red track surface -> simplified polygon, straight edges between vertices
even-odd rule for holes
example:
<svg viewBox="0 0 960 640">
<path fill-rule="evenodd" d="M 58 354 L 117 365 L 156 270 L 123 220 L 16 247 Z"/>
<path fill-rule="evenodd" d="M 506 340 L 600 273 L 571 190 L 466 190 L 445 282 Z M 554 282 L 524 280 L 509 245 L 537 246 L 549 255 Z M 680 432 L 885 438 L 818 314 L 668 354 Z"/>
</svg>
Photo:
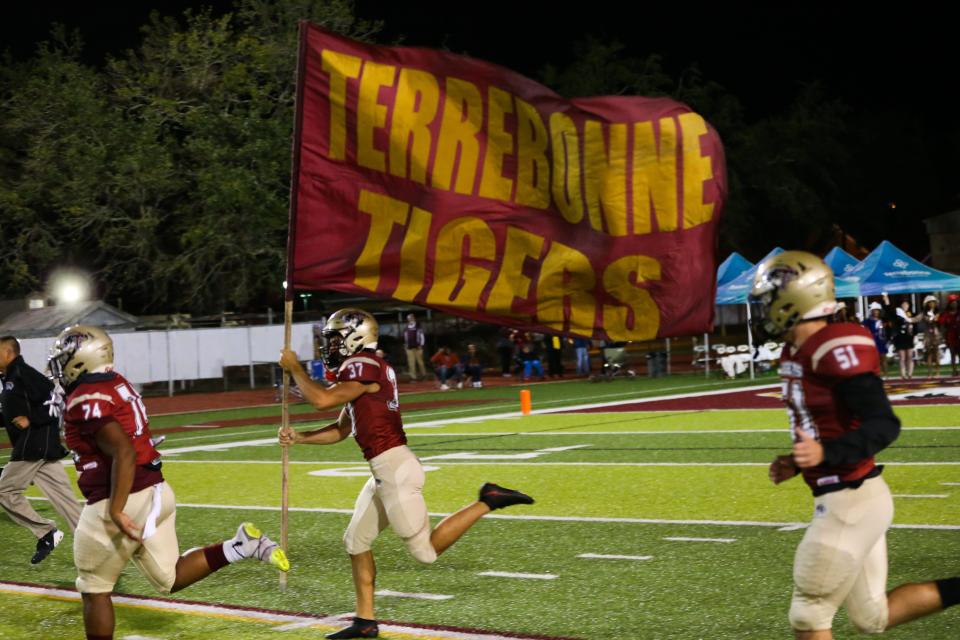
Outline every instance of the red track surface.
<svg viewBox="0 0 960 640">
<path fill-rule="evenodd" d="M 782 409 L 783 405 L 781 401 L 779 389 L 773 388 L 750 389 L 715 395 L 696 396 L 649 402 L 642 402 L 573 411 L 577 413 L 600 413 L 638 411 L 672 411 L 726 409 Z M 888 395 L 892 397 L 907 394 L 913 397 L 901 399 L 893 398 L 891 403 L 896 406 L 911 406 L 937 404 L 960 404 L 960 379 L 951 379 L 899 381 L 885 381 L 885 387 Z"/>
</svg>

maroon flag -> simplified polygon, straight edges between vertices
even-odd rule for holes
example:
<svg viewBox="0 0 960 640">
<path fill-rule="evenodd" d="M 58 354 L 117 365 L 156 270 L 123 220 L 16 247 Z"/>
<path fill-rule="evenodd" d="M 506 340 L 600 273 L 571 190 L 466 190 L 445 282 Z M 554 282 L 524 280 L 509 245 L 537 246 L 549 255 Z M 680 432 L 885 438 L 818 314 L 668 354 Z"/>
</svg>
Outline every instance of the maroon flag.
<svg viewBox="0 0 960 640">
<path fill-rule="evenodd" d="M 615 97 L 564 99 L 538 83 L 494 64 L 434 50 L 365 45 L 302 23 L 288 273 L 295 289 L 325 289 L 400 300 L 498 324 L 619 341 L 692 334 L 710 328 L 714 306 L 716 234 L 727 190 L 723 150 L 717 132 L 689 107 L 667 98 Z"/>
</svg>

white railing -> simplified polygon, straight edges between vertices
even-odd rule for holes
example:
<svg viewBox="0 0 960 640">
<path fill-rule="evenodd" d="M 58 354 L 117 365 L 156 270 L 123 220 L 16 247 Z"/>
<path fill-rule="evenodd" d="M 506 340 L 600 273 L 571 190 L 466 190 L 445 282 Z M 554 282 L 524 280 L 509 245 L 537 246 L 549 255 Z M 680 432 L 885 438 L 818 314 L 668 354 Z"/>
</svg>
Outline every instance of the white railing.
<svg viewBox="0 0 960 640">
<path fill-rule="evenodd" d="M 276 362 L 283 344 L 284 325 L 274 325 L 113 333 L 115 368 L 134 384 L 181 380 L 193 380 L 223 377 L 225 366 L 248 366 L 252 369 L 254 364 Z M 48 352 L 54 341 L 53 337 L 21 339 L 21 352 L 26 362 L 42 372 L 46 367 Z M 294 323 L 292 327 L 291 347 L 304 361 L 313 358 L 313 323 Z"/>
</svg>

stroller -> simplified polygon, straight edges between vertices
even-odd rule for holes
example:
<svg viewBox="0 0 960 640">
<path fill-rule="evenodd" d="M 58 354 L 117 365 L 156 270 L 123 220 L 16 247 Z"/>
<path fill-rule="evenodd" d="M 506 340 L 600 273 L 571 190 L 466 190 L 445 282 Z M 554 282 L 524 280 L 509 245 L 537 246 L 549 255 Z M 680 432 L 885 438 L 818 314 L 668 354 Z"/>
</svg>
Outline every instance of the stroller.
<svg viewBox="0 0 960 640">
<path fill-rule="evenodd" d="M 617 376 L 621 376 L 632 379 L 636 377 L 636 372 L 628 366 L 625 346 L 606 346 L 602 348 L 602 354 L 604 362 L 602 370 L 599 374 L 592 375 L 590 379 L 592 382 L 611 381 Z"/>
</svg>

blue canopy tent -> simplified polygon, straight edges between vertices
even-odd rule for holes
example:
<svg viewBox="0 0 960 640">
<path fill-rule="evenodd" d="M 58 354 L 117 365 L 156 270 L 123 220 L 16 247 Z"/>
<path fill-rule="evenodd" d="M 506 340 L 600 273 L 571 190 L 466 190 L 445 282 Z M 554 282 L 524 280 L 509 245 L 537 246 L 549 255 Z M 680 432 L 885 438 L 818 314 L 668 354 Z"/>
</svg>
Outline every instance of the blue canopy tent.
<svg viewBox="0 0 960 640">
<path fill-rule="evenodd" d="M 859 293 L 864 296 L 877 295 L 885 292 L 891 294 L 917 293 L 939 291 L 960 291 L 960 276 L 933 269 L 914 259 L 888 241 L 884 241 L 858 265 L 847 272 L 845 277 L 859 286 Z"/>
<path fill-rule="evenodd" d="M 771 257 L 783 252 L 783 248 L 777 247 L 765 256 L 760 262 L 741 273 L 731 281 L 717 288 L 716 301 L 716 305 L 737 304 L 746 304 L 752 287 L 755 274 L 759 264 Z"/>
<path fill-rule="evenodd" d="M 750 352 L 753 353 L 753 347 L 752 332 L 750 326 L 750 312 L 748 302 L 749 294 L 752 288 L 755 275 L 759 264 L 770 258 L 783 252 L 782 248 L 776 247 L 755 265 L 744 271 L 724 285 L 717 286 L 716 305 L 743 304 L 747 305 L 747 335 Z M 750 363 L 750 377 L 754 379 L 753 359 Z"/>
<path fill-rule="evenodd" d="M 718 268 L 717 273 L 717 283 L 718 287 L 722 286 L 730 282 L 754 265 L 734 250 L 728 257 Z"/>
<path fill-rule="evenodd" d="M 834 271 L 836 295 L 837 298 L 860 298 L 860 289 L 856 280 L 849 279 L 848 274 L 859 265 L 858 261 L 846 251 L 838 247 L 834 247 L 824 258 L 824 262 Z"/>
</svg>

